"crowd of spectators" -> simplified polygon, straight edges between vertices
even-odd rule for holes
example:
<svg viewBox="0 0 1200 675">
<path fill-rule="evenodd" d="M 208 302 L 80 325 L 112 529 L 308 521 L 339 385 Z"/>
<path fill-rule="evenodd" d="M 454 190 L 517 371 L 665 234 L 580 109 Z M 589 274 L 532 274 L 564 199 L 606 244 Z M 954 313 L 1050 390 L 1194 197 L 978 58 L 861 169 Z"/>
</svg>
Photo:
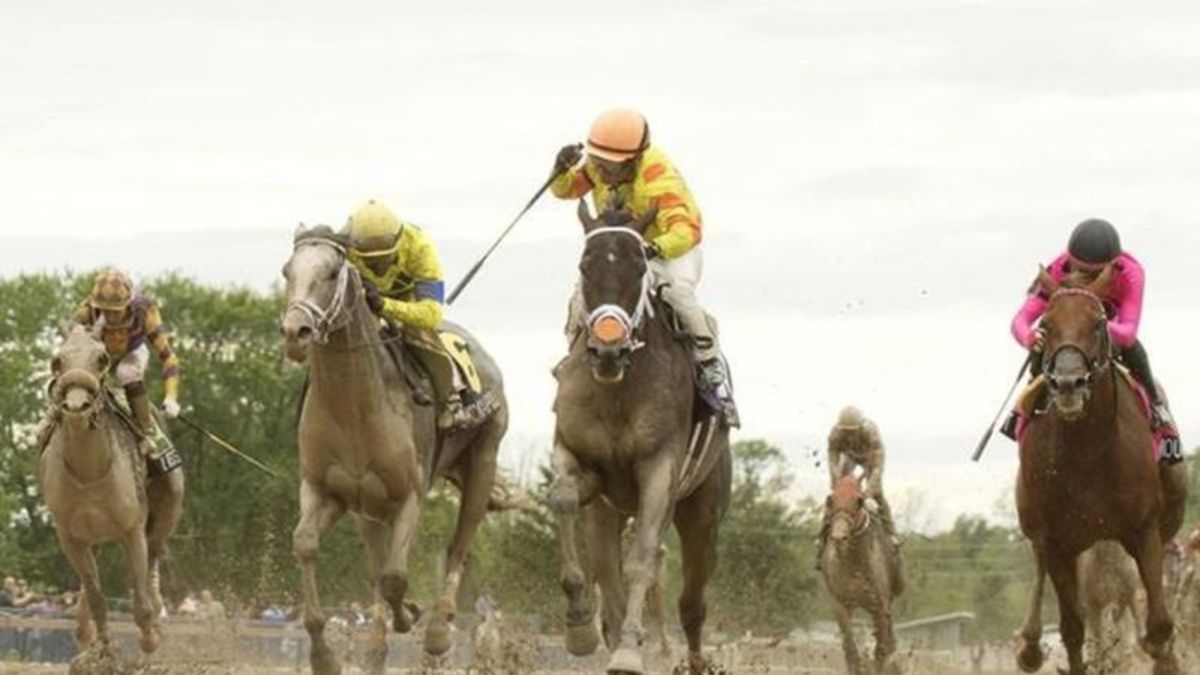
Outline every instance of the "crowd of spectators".
<svg viewBox="0 0 1200 675">
<path fill-rule="evenodd" d="M 293 604 L 276 601 L 262 601 L 244 604 L 233 598 L 228 605 L 217 598 L 211 590 L 204 589 L 197 591 L 189 591 L 175 601 L 166 598 L 161 618 L 174 620 L 218 622 L 235 620 L 282 626 L 298 623 L 301 619 L 301 609 Z M 60 592 L 52 587 L 40 592 L 32 589 L 26 580 L 9 576 L 4 579 L 0 592 L 0 612 L 29 617 L 57 618 L 74 617 L 78 607 L 79 595 L 77 591 Z M 361 628 L 370 624 L 370 616 L 360 603 L 354 602 L 341 609 L 328 612 L 332 625 L 349 628 Z M 110 605 L 114 611 L 127 610 L 127 603 L 118 599 Z"/>
</svg>

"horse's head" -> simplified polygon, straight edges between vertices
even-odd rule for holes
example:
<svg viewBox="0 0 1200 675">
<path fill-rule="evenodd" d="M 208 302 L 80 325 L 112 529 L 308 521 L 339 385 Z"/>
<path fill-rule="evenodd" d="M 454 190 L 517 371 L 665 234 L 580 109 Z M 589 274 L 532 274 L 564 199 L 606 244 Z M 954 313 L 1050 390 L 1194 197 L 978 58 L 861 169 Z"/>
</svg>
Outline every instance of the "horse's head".
<svg viewBox="0 0 1200 675">
<path fill-rule="evenodd" d="M 102 393 L 102 381 L 110 365 L 110 358 L 101 337 L 103 329 L 103 320 L 99 320 L 92 329 L 77 324 L 71 328 L 51 362 L 53 380 L 50 389 L 51 400 L 69 420 L 93 420 L 99 408 L 98 401 Z"/>
<path fill-rule="evenodd" d="M 1069 420 L 1076 419 L 1082 415 L 1094 383 L 1110 366 L 1113 347 L 1108 329 L 1108 320 L 1103 298 L 1112 280 L 1113 271 L 1110 265 L 1093 278 L 1070 277 L 1062 282 L 1057 282 L 1043 269 L 1039 275 L 1039 283 L 1049 298 L 1040 328 L 1045 332 L 1044 369 L 1055 405 L 1062 417 Z"/>
<path fill-rule="evenodd" d="M 299 228 L 295 236 L 293 254 L 281 270 L 286 281 L 286 309 L 280 327 L 284 339 L 286 356 L 294 361 L 303 363 L 312 344 L 325 342 L 331 333 L 342 328 L 349 322 L 350 312 L 358 295 L 355 272 L 347 262 L 345 238 L 326 226 L 319 226 L 309 229 Z"/>
<path fill-rule="evenodd" d="M 581 276 L 581 293 L 586 324 L 588 352 L 592 362 L 593 377 L 598 381 L 612 383 L 621 381 L 632 353 L 643 345 L 637 339 L 637 333 L 650 310 L 651 275 L 642 234 L 657 216 L 653 209 L 638 219 L 624 210 L 607 210 L 597 218 L 592 217 L 585 202 L 581 201 L 578 214 L 586 235 L 586 243 L 579 267 Z"/>
<path fill-rule="evenodd" d="M 826 507 L 830 517 L 829 537 L 837 545 L 844 545 L 858 533 L 864 530 L 867 523 L 868 514 L 865 496 L 859 478 L 847 474 L 838 480 L 826 501 Z"/>
</svg>

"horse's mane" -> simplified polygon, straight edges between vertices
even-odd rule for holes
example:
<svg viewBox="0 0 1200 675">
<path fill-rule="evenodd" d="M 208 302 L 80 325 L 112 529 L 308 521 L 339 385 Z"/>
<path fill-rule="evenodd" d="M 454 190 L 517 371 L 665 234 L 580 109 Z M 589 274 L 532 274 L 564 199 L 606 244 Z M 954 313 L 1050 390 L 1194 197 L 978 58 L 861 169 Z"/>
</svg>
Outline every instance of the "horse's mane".
<svg viewBox="0 0 1200 675">
<path fill-rule="evenodd" d="M 302 227 L 298 228 L 294 236 L 294 245 L 298 245 L 310 241 L 325 241 L 333 243 L 343 248 L 349 247 L 349 238 L 348 233 L 341 231 L 335 231 L 330 225 L 320 224 L 309 228 Z"/>
</svg>

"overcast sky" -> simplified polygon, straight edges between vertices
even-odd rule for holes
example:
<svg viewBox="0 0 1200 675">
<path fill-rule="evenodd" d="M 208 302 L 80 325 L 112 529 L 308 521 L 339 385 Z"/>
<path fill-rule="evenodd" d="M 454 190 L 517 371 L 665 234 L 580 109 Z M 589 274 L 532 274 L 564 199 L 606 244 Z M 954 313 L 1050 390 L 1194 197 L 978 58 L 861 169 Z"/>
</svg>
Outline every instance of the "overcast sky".
<svg viewBox="0 0 1200 675">
<path fill-rule="evenodd" d="M 1200 323 L 1194 258 L 1200 251 L 1200 218 L 1194 205 L 1200 162 L 1200 9 L 1194 2 L 975 1 L 613 2 L 578 7 L 565 3 L 434 3 L 415 13 L 394 2 L 164 2 L 89 2 L 5 3 L 0 19 L 0 275 L 118 263 L 142 277 L 173 269 L 207 282 L 268 288 L 275 283 L 297 221 L 340 223 L 359 202 L 376 197 L 428 230 L 440 245 L 450 286 L 544 180 L 559 146 L 581 139 L 596 112 L 616 104 L 640 107 L 696 194 L 706 222 L 704 301 L 720 319 L 744 414 L 742 437 L 765 437 L 786 448 L 801 494 L 818 494 L 825 474 L 812 460 L 840 406 L 853 401 L 879 422 L 890 452 L 885 485 L 897 500 L 920 491 L 913 524 L 941 527 L 963 511 L 993 515 L 1015 477 L 1014 445 L 999 438 L 977 466 L 966 459 L 1023 359 L 1007 328 L 1038 263 L 1056 255 L 1075 222 L 1090 216 L 1109 218 L 1148 270 L 1148 296 L 1142 334 L 1189 443 L 1200 433 L 1200 382 L 1190 355 Z M 504 367 L 515 411 L 504 463 L 522 471 L 541 461 L 552 425 L 550 368 L 562 353 L 561 322 L 582 240 L 571 204 L 545 200 L 516 230 L 450 314 L 477 332 Z"/>
</svg>

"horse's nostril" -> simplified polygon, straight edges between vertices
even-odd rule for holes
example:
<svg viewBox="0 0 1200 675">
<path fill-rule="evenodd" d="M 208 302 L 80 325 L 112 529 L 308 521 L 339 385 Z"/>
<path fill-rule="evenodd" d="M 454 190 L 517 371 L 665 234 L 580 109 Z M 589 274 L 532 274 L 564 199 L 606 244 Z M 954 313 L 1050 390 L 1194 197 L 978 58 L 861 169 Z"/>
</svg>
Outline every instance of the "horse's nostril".
<svg viewBox="0 0 1200 675">
<path fill-rule="evenodd" d="M 301 326 L 296 333 L 298 338 L 303 339 L 307 339 L 311 337 L 313 330 L 310 326 Z"/>
</svg>

